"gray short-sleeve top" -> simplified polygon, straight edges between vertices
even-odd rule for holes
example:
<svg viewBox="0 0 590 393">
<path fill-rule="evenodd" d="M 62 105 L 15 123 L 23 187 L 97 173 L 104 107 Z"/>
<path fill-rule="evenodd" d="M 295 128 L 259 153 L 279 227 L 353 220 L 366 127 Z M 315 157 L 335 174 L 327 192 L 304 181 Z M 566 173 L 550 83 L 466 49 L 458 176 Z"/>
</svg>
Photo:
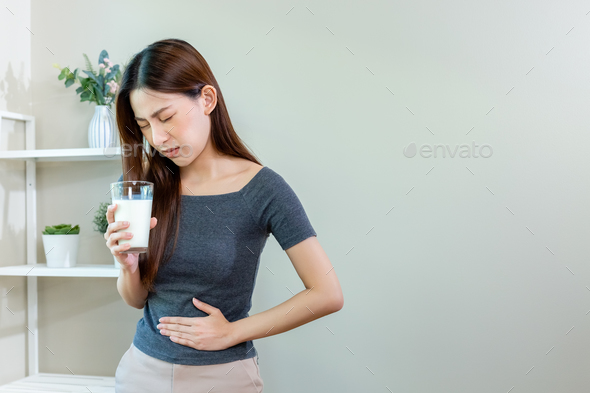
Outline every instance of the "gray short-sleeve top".
<svg viewBox="0 0 590 393">
<path fill-rule="evenodd" d="M 165 316 L 198 317 L 208 317 L 207 313 L 195 307 L 192 301 L 194 297 L 219 309 L 230 323 L 248 317 L 261 254 L 271 232 L 283 250 L 287 249 L 310 237 L 317 235 L 308 218 L 301 202 L 294 191 L 282 176 L 265 165 L 240 191 L 215 195 L 182 195 L 179 229 L 177 246 L 171 259 L 159 268 L 154 285 L 156 290 L 148 294 L 143 317 L 138 321 L 133 343 L 138 349 L 150 356 L 170 363 L 188 365 L 205 365 L 226 363 L 253 357 L 259 354 L 251 341 L 246 341 L 223 350 L 211 351 L 199 350 L 174 342 L 166 335 L 162 335 L 157 327 L 160 318 Z M 174 240 L 171 235 L 169 248 Z M 118 181 L 124 180 L 122 174 Z"/>
</svg>

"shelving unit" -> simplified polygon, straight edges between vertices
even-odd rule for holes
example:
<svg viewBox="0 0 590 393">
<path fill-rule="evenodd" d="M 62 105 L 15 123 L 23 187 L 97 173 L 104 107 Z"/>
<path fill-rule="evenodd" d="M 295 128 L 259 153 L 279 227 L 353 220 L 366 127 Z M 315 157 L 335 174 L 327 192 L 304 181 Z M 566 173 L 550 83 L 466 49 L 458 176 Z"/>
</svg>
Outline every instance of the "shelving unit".
<svg viewBox="0 0 590 393">
<path fill-rule="evenodd" d="M 107 377 L 84 375 L 52 374 L 46 373 L 38 373 L 38 374 L 21 379 L 5 385 L 0 386 L 0 392 L 5 393 L 54 393 L 58 392 L 79 393 L 86 393 L 90 392 L 95 393 L 114 393 L 114 377 Z"/>
<path fill-rule="evenodd" d="M 0 159 L 30 160 L 34 160 L 38 162 L 51 161 L 90 161 L 105 160 L 120 159 L 121 152 L 120 147 L 115 147 L 111 148 L 83 148 L 61 149 L 22 150 L 4 151 L 0 151 Z"/>
<path fill-rule="evenodd" d="M 104 148 L 45 149 L 35 150 L 35 118 L 31 116 L 10 112 L 0 111 L 0 134 L 3 119 L 15 120 L 25 122 L 25 150 L 0 151 L 0 159 L 21 160 L 26 162 L 25 174 L 26 186 L 26 264 L 0 267 L 0 276 L 27 276 L 27 327 L 30 333 L 27 337 L 29 362 L 28 363 L 28 376 L 0 387 L 0 392 L 73 392 L 114 393 L 114 377 L 62 374 L 39 373 L 38 310 L 37 285 L 37 277 L 118 277 L 120 271 L 113 263 L 106 265 L 77 264 L 77 266 L 69 268 L 48 268 L 46 264 L 37 262 L 36 177 L 36 163 L 47 161 L 73 161 L 121 160 L 121 147 Z"/>
<path fill-rule="evenodd" d="M 108 265 L 77 264 L 77 266 L 68 268 L 48 268 L 46 264 L 37 264 L 33 265 L 27 264 L 28 265 L 23 265 L 0 267 L 0 276 L 14 276 L 49 277 L 119 277 L 119 269 Z"/>
</svg>

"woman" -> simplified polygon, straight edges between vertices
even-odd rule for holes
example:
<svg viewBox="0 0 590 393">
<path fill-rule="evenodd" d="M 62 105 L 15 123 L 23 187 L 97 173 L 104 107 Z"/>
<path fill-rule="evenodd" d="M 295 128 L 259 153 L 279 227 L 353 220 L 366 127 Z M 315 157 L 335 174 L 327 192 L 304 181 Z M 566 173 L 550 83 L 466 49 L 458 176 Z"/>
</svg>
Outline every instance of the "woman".
<svg viewBox="0 0 590 393">
<path fill-rule="evenodd" d="M 343 303 L 342 291 L 331 263 L 317 240 L 316 234 L 299 199 L 282 176 L 260 163 L 249 151 L 233 129 L 221 91 L 207 63 L 197 50 L 183 40 L 167 39 L 153 43 L 133 57 L 125 70 L 116 101 L 117 120 L 122 149 L 124 174 L 118 180 L 145 180 L 155 183 L 148 253 L 142 254 L 127 253 L 128 244 L 119 245 L 118 240 L 132 238 L 124 223 L 114 221 L 115 204 L 109 206 L 106 244 L 122 266 L 116 287 L 126 303 L 144 311 L 131 346 L 123 356 L 117 368 L 115 379 L 117 393 L 140 392 L 222 392 L 261 393 L 264 384 L 259 371 L 258 356 L 252 340 L 281 333 L 342 309 Z M 271 232 L 292 262 L 306 289 L 272 309 L 250 316 L 251 300 L 262 251 Z"/>
</svg>

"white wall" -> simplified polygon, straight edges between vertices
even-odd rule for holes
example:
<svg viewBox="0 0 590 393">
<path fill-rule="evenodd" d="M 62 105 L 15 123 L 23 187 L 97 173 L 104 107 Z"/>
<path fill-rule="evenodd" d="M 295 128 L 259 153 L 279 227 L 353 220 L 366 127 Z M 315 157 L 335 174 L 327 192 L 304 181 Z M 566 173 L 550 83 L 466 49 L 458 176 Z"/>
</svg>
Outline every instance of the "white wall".
<svg viewBox="0 0 590 393">
<path fill-rule="evenodd" d="M 283 334 L 256 340 L 266 392 L 301 392 L 405 391 L 410 392 L 579 392 L 590 388 L 590 321 L 589 210 L 586 206 L 590 192 L 587 148 L 590 138 L 587 105 L 590 99 L 589 6 L 581 1 L 415 2 L 181 2 L 85 2 L 33 0 L 30 7 L 33 36 L 13 32 L 23 43 L 30 42 L 31 89 L 18 89 L 14 105 L 25 112 L 32 99 L 39 148 L 87 147 L 86 132 L 94 107 L 80 102 L 72 87 L 65 89 L 51 63 L 84 68 L 83 52 L 95 60 L 103 48 L 119 64 L 155 40 L 177 36 L 192 43 L 208 61 L 220 83 L 237 131 L 265 164 L 284 176 L 297 192 L 340 279 L 346 306 L 339 312 Z M 41 372 L 67 372 L 66 365 L 79 374 L 113 375 L 119 360 L 130 344 L 142 311 L 127 307 L 116 292 L 115 279 L 76 279 L 44 278 L 39 280 L 40 347 L 53 349 L 41 352 Z M 39 226 L 65 219 L 81 223 L 85 263 L 112 263 L 112 258 L 99 233 L 93 233 L 87 205 L 102 201 L 101 189 L 120 175 L 120 162 L 39 165 Z M 284 252 L 271 237 L 262 258 L 251 315 L 281 303 L 304 287 Z M 490 158 L 405 157 L 402 150 L 413 142 L 421 145 L 489 144 L 494 151 Z M 7 328 L 11 315 L 2 307 L 0 331 L 2 350 L 23 344 L 25 326 Z M 26 51 L 0 55 L 2 69 L 28 67 Z M 4 303 L 9 287 L 25 281 L 0 278 Z M 28 85 L 28 78 L 15 71 L 19 84 Z M 22 321 L 24 300 L 16 306 Z M 11 20 L 4 11 L 0 21 Z"/>
<path fill-rule="evenodd" d="M 0 2 L 1 7 L 0 14 L 0 111 L 9 111 L 32 115 L 31 62 L 31 43 L 33 35 L 31 27 L 31 5 L 29 0 L 18 1 L 11 0 Z M 0 355 L 0 385 L 22 377 L 26 374 L 26 340 L 28 332 L 26 328 L 26 280 L 21 277 L 0 277 Z M 0 266 L 4 266 L 26 263 L 25 232 L 25 163 L 0 160 Z M 16 121 L 2 120 L 0 126 L 0 150 L 17 149 L 25 149 L 24 124 Z"/>
</svg>

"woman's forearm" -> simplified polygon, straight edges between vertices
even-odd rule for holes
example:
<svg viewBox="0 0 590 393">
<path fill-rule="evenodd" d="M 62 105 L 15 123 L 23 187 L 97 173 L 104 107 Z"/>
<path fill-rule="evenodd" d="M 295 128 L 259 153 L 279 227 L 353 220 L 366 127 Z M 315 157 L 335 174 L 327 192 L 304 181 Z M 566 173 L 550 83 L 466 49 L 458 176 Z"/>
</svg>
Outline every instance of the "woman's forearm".
<svg viewBox="0 0 590 393">
<path fill-rule="evenodd" d="M 331 297 L 313 288 L 311 290 L 307 289 L 298 293 L 288 300 L 266 311 L 252 315 L 232 323 L 233 346 L 245 341 L 253 340 L 274 335 L 285 332 L 314 320 L 335 312 L 342 308 L 341 302 L 336 301 Z"/>
<path fill-rule="evenodd" d="M 142 285 L 140 277 L 140 271 L 137 266 L 134 271 L 131 271 L 122 267 L 120 270 L 120 274 L 117 281 L 117 287 L 118 291 L 127 304 L 135 308 L 142 309 L 144 306 L 148 295 L 148 291 Z"/>
</svg>

